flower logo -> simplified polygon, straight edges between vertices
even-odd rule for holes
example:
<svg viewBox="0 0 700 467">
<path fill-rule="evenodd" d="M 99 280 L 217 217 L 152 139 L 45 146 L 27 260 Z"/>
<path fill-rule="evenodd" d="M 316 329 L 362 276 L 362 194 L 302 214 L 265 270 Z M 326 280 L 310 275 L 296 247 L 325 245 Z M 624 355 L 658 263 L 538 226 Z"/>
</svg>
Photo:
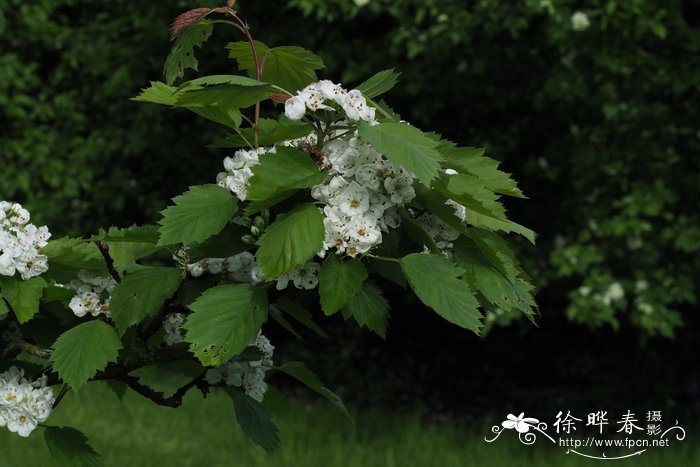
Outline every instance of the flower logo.
<svg viewBox="0 0 700 467">
<path fill-rule="evenodd" d="M 517 417 L 512 414 L 507 414 L 507 420 L 503 421 L 502 424 L 503 428 L 510 429 L 514 428 L 520 433 L 527 433 L 531 427 L 536 427 L 540 420 L 533 418 L 524 418 L 524 411 L 517 416 Z"/>
</svg>

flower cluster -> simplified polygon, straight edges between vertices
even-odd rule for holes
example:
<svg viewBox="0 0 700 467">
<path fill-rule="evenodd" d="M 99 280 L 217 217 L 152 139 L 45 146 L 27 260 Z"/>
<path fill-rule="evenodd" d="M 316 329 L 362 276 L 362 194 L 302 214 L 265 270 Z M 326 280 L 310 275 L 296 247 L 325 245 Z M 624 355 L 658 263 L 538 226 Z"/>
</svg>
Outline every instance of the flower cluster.
<svg viewBox="0 0 700 467">
<path fill-rule="evenodd" d="M 47 257 L 39 252 L 46 245 L 51 235 L 46 226 L 38 227 L 29 223 L 30 213 L 19 204 L 0 200 L 0 275 L 14 276 L 17 271 L 24 281 L 48 271 Z"/>
<path fill-rule="evenodd" d="M 170 313 L 164 321 L 163 326 L 165 334 L 164 340 L 167 345 L 171 346 L 180 343 L 184 341 L 183 337 L 181 333 L 181 328 L 184 322 L 184 315 L 180 313 Z"/>
<path fill-rule="evenodd" d="M 310 290 L 315 288 L 318 284 L 318 274 L 320 270 L 320 264 L 310 261 L 302 265 L 300 265 L 285 273 L 277 277 L 276 289 L 281 290 L 285 289 L 291 280 L 296 288 Z"/>
<path fill-rule="evenodd" d="M 218 174 L 216 180 L 218 185 L 230 191 L 234 194 L 242 201 L 246 201 L 250 178 L 253 176 L 252 167 L 258 164 L 260 156 L 267 153 L 276 154 L 276 147 L 272 147 L 262 147 L 255 149 L 241 149 L 236 151 L 233 157 L 225 157 L 223 163 L 225 171 Z M 285 146 L 297 146 L 312 145 L 316 143 L 316 134 L 311 134 L 301 138 L 285 141 L 279 144 Z"/>
<path fill-rule="evenodd" d="M 437 216 L 428 212 L 424 212 L 417 216 L 416 221 L 421 224 L 426 232 L 431 238 L 440 252 L 449 259 L 453 256 L 451 250 L 454 246 L 452 242 L 459 237 L 459 232 L 455 229 L 443 221 Z M 466 208 L 452 200 L 447 200 L 445 204 L 455 208 L 455 216 L 464 222 L 466 215 Z M 425 251 L 428 251 L 426 246 Z"/>
<path fill-rule="evenodd" d="M 342 109 L 349 120 L 356 121 L 363 120 L 371 123 L 375 123 L 375 109 L 367 104 L 366 99 L 358 89 L 347 91 L 339 85 L 327 80 L 323 80 L 309 85 L 285 102 L 285 115 L 292 120 L 301 120 L 308 110 L 312 111 L 325 110 L 334 111 L 338 108 Z"/>
<path fill-rule="evenodd" d="M 186 264 L 184 269 L 193 277 L 198 277 L 206 272 L 213 275 L 227 275 L 228 279 L 236 282 L 256 284 L 263 282 L 263 274 L 261 269 L 257 264 L 255 257 L 252 253 L 246 251 L 231 257 L 223 258 L 206 258 L 194 263 Z"/>
<path fill-rule="evenodd" d="M 571 26 L 574 31 L 584 31 L 589 28 L 591 24 L 589 19 L 587 15 L 583 12 L 577 11 L 572 15 L 570 19 L 571 23 Z"/>
<path fill-rule="evenodd" d="M 312 188 L 311 194 L 314 199 L 325 202 L 324 214 L 325 237 L 323 251 L 334 248 L 340 253 L 344 253 L 353 257 L 367 251 L 382 242 L 382 231 L 387 232 L 389 228 L 396 228 L 400 223 L 399 209 L 415 197 L 415 192 L 413 186 L 414 176 L 401 167 L 397 167 L 371 146 L 354 135 L 348 138 L 335 139 L 323 147 L 325 162 L 330 166 L 329 175 L 323 183 Z"/>
<path fill-rule="evenodd" d="M 47 380 L 45 375 L 33 382 L 28 381 L 24 376 L 24 371 L 12 366 L 8 371 L 0 374 L 0 427 L 5 426 L 11 431 L 23 437 L 27 437 L 36 428 L 38 424 L 46 421 L 51 413 L 54 401 L 52 388 L 46 386 Z"/>
<path fill-rule="evenodd" d="M 223 164 L 226 172 L 219 173 L 216 180 L 218 185 L 232 192 L 242 201 L 246 200 L 249 181 L 253 174 L 251 168 L 259 163 L 259 156 L 266 153 L 276 153 L 276 147 L 266 148 L 263 147 L 249 150 L 242 149 L 235 152 L 233 157 L 225 157 Z"/>
<path fill-rule="evenodd" d="M 264 380 L 265 374 L 273 365 L 273 359 L 274 347 L 266 337 L 260 333 L 256 340 L 255 345 L 262 355 L 261 360 L 249 361 L 243 361 L 234 357 L 222 366 L 208 370 L 205 376 L 206 381 L 210 384 L 217 384 L 222 382 L 228 386 L 239 387 L 243 387 L 246 394 L 261 403 L 268 387 Z"/>
<path fill-rule="evenodd" d="M 104 313 L 110 319 L 109 303 L 111 298 L 110 293 L 118 283 L 111 277 L 103 277 L 87 271 L 81 270 L 78 274 L 78 279 L 72 281 L 65 287 L 74 290 L 76 294 L 69 303 L 69 307 L 77 317 L 83 317 L 89 313 L 94 317 Z"/>
</svg>

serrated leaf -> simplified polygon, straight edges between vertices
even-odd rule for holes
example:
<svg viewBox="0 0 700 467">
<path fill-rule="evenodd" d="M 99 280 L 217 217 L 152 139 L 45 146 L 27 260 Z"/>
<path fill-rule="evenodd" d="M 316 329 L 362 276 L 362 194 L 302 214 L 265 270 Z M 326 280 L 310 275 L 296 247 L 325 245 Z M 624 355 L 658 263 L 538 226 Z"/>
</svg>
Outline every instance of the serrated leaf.
<svg viewBox="0 0 700 467">
<path fill-rule="evenodd" d="M 194 111 L 198 108 L 216 106 L 224 110 L 230 110 L 250 107 L 256 103 L 267 98 L 274 93 L 274 89 L 270 84 L 245 77 L 236 75 L 213 75 L 208 77 L 190 81 L 182 85 L 175 94 L 176 101 L 175 106 L 188 108 Z"/>
<path fill-rule="evenodd" d="M 358 122 L 359 135 L 373 146 L 379 152 L 386 155 L 393 163 L 404 168 L 415 175 L 423 183 L 428 187 L 438 174 L 442 157 L 436 150 L 437 142 L 429 138 L 416 128 L 406 124 L 392 122 L 388 122 L 371 125 L 365 122 Z"/>
<path fill-rule="evenodd" d="M 118 330 L 122 336 L 127 328 L 139 323 L 148 317 L 156 314 L 162 307 L 167 299 L 173 296 L 183 280 L 183 273 L 179 268 L 159 267 L 154 268 L 143 268 L 126 275 L 118 285 L 112 290 L 110 304 L 110 312 Z"/>
<path fill-rule="evenodd" d="M 395 72 L 394 69 L 388 69 L 379 72 L 355 88 L 361 91 L 366 98 L 373 98 L 386 92 L 393 88 L 396 84 L 400 75 L 400 73 Z"/>
<path fill-rule="evenodd" d="M 122 348 L 122 344 L 114 329 L 109 325 L 99 320 L 93 320 L 83 323 L 61 334 L 52 347 L 53 351 L 50 358 L 54 369 L 63 381 L 76 390 L 85 383 L 99 371 L 104 369 L 109 362 L 115 362 L 118 356 L 118 351 Z"/>
<path fill-rule="evenodd" d="M 411 205 L 427 211 L 436 216 L 442 221 L 459 232 L 466 234 L 468 228 L 462 220 L 456 215 L 454 206 L 446 204 L 448 198 L 436 190 L 427 188 L 419 185 L 416 189 L 416 196 L 411 203 Z"/>
<path fill-rule="evenodd" d="M 44 439 L 53 459 L 58 465 L 76 467 L 100 467 L 102 464 L 97 453 L 89 444 L 88 438 L 81 432 L 73 428 L 67 427 L 47 426 L 44 432 Z"/>
<path fill-rule="evenodd" d="M 437 149 L 445 158 L 443 165 L 460 173 L 473 175 L 477 177 L 481 180 L 485 187 L 497 193 L 514 197 L 522 198 L 526 198 L 518 187 L 516 182 L 511 178 L 510 174 L 504 172 L 499 169 L 500 162 L 494 159 L 484 156 L 484 149 L 469 147 L 461 148 L 449 142 L 442 140 Z"/>
<path fill-rule="evenodd" d="M 411 287 L 421 301 L 447 320 L 478 334 L 481 327 L 482 316 L 478 309 L 478 302 L 466 281 L 457 279 L 464 274 L 464 270 L 455 266 L 452 262 L 441 256 L 422 254 L 412 254 L 400 259 L 401 267 Z"/>
<path fill-rule="evenodd" d="M 204 365 L 213 366 L 221 364 L 242 351 L 255 340 L 259 331 L 267 316 L 266 296 L 264 290 L 245 284 L 217 286 L 206 291 L 188 307 L 193 311 L 183 326 L 187 333 L 185 339 L 190 345 L 190 349 Z"/>
<path fill-rule="evenodd" d="M 282 297 L 274 304 L 297 321 L 321 337 L 327 338 L 328 336 L 318 324 L 313 319 L 312 315 L 309 311 L 287 297 Z"/>
<path fill-rule="evenodd" d="M 259 123 L 258 142 L 259 146 L 271 146 L 277 143 L 307 136 L 313 131 L 307 122 L 290 120 L 283 115 L 277 120 L 262 118 Z M 252 128 L 241 128 L 238 133 L 228 135 L 227 137 L 216 140 L 210 147 L 215 148 L 234 148 L 247 147 L 255 140 L 255 130 Z"/>
<path fill-rule="evenodd" d="M 360 326 L 365 326 L 383 338 L 386 336 L 386 330 L 389 314 L 389 306 L 378 287 L 370 283 L 365 283 L 360 292 L 352 297 L 347 303 L 344 308 L 347 313 L 353 317 Z"/>
<path fill-rule="evenodd" d="M 498 195 L 486 187 L 483 181 L 474 175 L 464 174 L 447 175 L 443 174 L 438 182 L 434 185 L 437 190 L 445 196 L 466 207 L 465 221 L 469 224 L 491 230 L 498 230 L 506 232 L 515 232 L 523 236 L 533 243 L 535 239 L 535 232 L 506 218 L 505 208 L 498 200 Z"/>
<path fill-rule="evenodd" d="M 208 238 L 221 232 L 233 216 L 237 205 L 236 198 L 224 188 L 213 184 L 193 186 L 183 194 L 173 198 L 175 206 L 171 206 L 162 211 L 163 219 L 158 222 L 161 226 L 159 230 L 160 234 L 158 246 L 182 243 L 200 243 Z"/>
<path fill-rule="evenodd" d="M 318 278 L 319 282 L 319 286 L 320 300 L 323 311 L 328 315 L 335 313 L 347 303 L 353 297 L 362 291 L 362 286 L 368 275 L 367 271 L 360 261 L 356 259 L 340 260 L 333 254 L 329 254 L 321 267 Z"/>
<path fill-rule="evenodd" d="M 130 99 L 135 101 L 152 103 L 171 106 L 175 105 L 176 100 L 174 95 L 176 88 L 168 85 L 159 81 L 150 81 L 150 87 L 142 89 L 138 95 Z"/>
<path fill-rule="evenodd" d="M 281 326 L 297 338 L 301 339 L 302 337 L 294 328 L 292 324 L 288 321 L 281 311 L 276 305 L 272 304 L 268 309 L 268 313 L 271 318 Z"/>
<path fill-rule="evenodd" d="M 276 85 L 290 92 L 294 92 L 303 88 L 308 84 L 318 81 L 315 70 L 326 68 L 321 58 L 309 51 L 295 46 L 285 46 L 270 48 L 259 41 L 254 41 L 255 47 L 260 61 L 264 61 L 262 80 Z M 250 77 L 257 77 L 256 66 L 251 48 L 248 42 L 234 42 L 228 44 L 229 56 L 237 61 L 240 70 L 247 70 Z"/>
<path fill-rule="evenodd" d="M 119 243 L 123 242 L 130 243 L 150 243 L 155 245 L 158 241 L 159 236 L 156 225 L 150 225 L 140 226 L 134 225 L 127 228 L 110 227 L 108 231 L 101 229 L 99 233 L 91 237 L 89 241 L 105 241 L 111 243 Z"/>
<path fill-rule="evenodd" d="M 198 70 L 198 62 L 194 54 L 194 49 L 201 46 L 211 35 L 213 28 L 213 23 L 206 20 L 200 20 L 183 31 L 178 37 L 169 55 L 166 60 L 164 71 L 167 85 L 171 85 L 179 78 L 183 78 L 185 69 L 190 68 Z"/>
<path fill-rule="evenodd" d="M 43 278 L 38 276 L 27 280 L 22 280 L 15 277 L 8 277 L 0 276 L 0 290 L 4 298 L 9 304 L 15 315 L 19 323 L 22 324 L 32 319 L 35 314 L 39 311 L 39 304 L 44 290 L 48 284 Z"/>
<path fill-rule="evenodd" d="M 262 154 L 259 158 L 259 163 L 252 168 L 253 175 L 250 179 L 247 194 L 247 199 L 261 201 L 274 197 L 284 192 L 312 187 L 322 182 L 326 178 L 326 173 L 320 171 L 316 164 L 309 155 L 293 147 L 278 146 L 276 153 Z"/>
<path fill-rule="evenodd" d="M 269 280 L 278 276 L 307 261 L 316 253 L 322 249 L 325 232 L 323 222 L 323 215 L 317 207 L 310 203 L 306 203 L 285 214 L 278 217 L 265 231 L 258 242 L 259 248 L 256 253 L 257 261 L 263 271 L 265 278 Z"/>
<path fill-rule="evenodd" d="M 285 373 L 295 378 L 317 393 L 325 398 L 341 413 L 354 425 L 354 420 L 343 403 L 342 399 L 325 386 L 323 384 L 316 375 L 301 362 L 288 362 L 277 368 L 276 369 Z"/>
<path fill-rule="evenodd" d="M 269 451 L 271 451 L 279 447 L 280 441 L 278 430 L 271 420 L 264 407 L 257 401 L 238 388 L 233 388 L 228 391 L 233 400 L 237 422 L 245 434 L 258 445 Z"/>
<path fill-rule="evenodd" d="M 519 310 L 531 317 L 534 313 L 533 308 L 535 304 L 531 294 L 532 286 L 525 287 L 526 282 L 516 276 L 508 277 L 495 266 L 491 262 L 482 252 L 477 244 L 465 237 L 460 237 L 454 243 L 454 261 L 465 270 L 465 278 L 473 289 L 481 293 L 486 300 L 506 311 Z"/>
<path fill-rule="evenodd" d="M 159 238 L 159 234 L 156 226 L 150 226 L 134 226 L 122 229 L 123 228 L 111 227 L 106 233 L 102 228 L 99 234 L 92 236 L 90 241 L 104 241 L 109 243 L 109 253 L 114 261 L 116 271 L 122 273 L 138 260 L 151 255 L 160 249 L 156 244 Z"/>
</svg>

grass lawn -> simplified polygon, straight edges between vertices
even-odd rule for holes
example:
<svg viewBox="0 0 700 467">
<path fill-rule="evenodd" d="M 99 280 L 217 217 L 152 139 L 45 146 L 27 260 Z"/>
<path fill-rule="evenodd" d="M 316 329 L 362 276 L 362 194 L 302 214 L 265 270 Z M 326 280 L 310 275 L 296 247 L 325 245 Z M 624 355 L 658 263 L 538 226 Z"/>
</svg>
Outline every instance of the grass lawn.
<svg viewBox="0 0 700 467">
<path fill-rule="evenodd" d="M 600 465 L 600 461 L 566 454 L 566 448 L 553 449 L 539 442 L 533 446 L 522 446 L 508 432 L 493 444 L 484 443 L 483 438 L 489 431 L 462 426 L 450 421 L 436 425 L 424 425 L 418 416 L 381 415 L 370 413 L 356 413 L 357 430 L 353 430 L 342 417 L 321 402 L 312 406 L 294 404 L 285 418 L 277 421 L 284 446 L 272 455 L 252 444 L 237 428 L 230 399 L 221 393 L 213 393 L 205 400 L 195 391 L 191 392 L 180 409 L 161 408 L 133 393 L 127 393 L 122 404 L 114 393 L 102 383 L 92 383 L 77 393 L 69 393 L 48 421 L 52 425 L 72 426 L 85 432 L 106 466 L 245 466 L 346 467 L 463 466 L 548 466 L 567 467 Z M 55 466 L 43 441 L 40 427 L 27 440 L 0 428 L 1 467 L 31 466 Z M 684 442 L 677 442 L 668 448 L 655 448 L 639 457 L 603 463 L 618 467 L 685 466 L 700 465 L 700 451 L 689 432 Z"/>
</svg>

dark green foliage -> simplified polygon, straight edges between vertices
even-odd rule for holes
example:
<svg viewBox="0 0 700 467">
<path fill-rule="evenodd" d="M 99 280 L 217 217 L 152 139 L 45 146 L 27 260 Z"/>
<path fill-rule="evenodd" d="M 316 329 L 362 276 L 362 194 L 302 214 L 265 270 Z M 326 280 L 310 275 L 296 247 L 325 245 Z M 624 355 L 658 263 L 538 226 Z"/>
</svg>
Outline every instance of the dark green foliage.
<svg viewBox="0 0 700 467">
<path fill-rule="evenodd" d="M 700 143 L 695 124 L 700 118 L 700 31 L 693 1 L 672 2 L 596 0 L 592 2 L 549 1 L 434 2 L 427 0 L 399 2 L 370 2 L 363 7 L 341 0 L 289 0 L 317 24 L 307 46 L 322 45 L 329 75 L 345 83 L 360 83 L 375 70 L 390 64 L 402 72 L 401 85 L 389 93 L 392 103 L 402 116 L 421 128 L 436 130 L 462 145 L 486 146 L 488 154 L 502 160 L 505 171 L 518 173 L 521 187 L 531 200 L 526 203 L 508 202 L 512 218 L 539 233 L 536 248 L 523 244 L 518 253 L 536 283 L 541 301 L 567 304 L 568 318 L 585 324 L 618 326 L 625 322 L 641 328 L 643 334 L 671 336 L 682 321 L 681 311 L 695 305 L 700 267 L 700 216 L 698 212 Z M 572 29 L 571 14 L 580 10 L 589 16 L 590 28 L 579 32 Z M 349 31 L 372 31 L 346 41 Z M 625 296 L 616 300 L 619 285 Z"/>
<path fill-rule="evenodd" d="M 388 65 L 401 72 L 400 85 L 387 92 L 396 111 L 418 127 L 436 131 L 463 146 L 487 146 L 487 154 L 502 161 L 504 171 L 516 173 L 530 202 L 507 201 L 511 217 L 539 234 L 536 248 L 520 240 L 519 251 L 545 302 L 565 303 L 571 320 L 594 325 L 632 323 L 648 333 L 670 336 L 682 320 L 680 311 L 695 302 L 700 268 L 700 219 L 697 211 L 699 143 L 697 133 L 700 75 L 700 32 L 687 1 L 668 2 L 596 0 L 590 3 L 525 1 L 461 2 L 371 2 L 362 7 L 343 0 L 287 0 L 273 3 L 242 1 L 237 5 L 256 35 L 273 48 L 294 43 L 320 54 L 327 68 L 318 71 L 319 77 L 357 86 Z M 162 108 L 129 101 L 147 81 L 159 78 L 170 47 L 166 25 L 179 13 L 194 6 L 214 6 L 217 2 L 89 2 L 85 0 L 45 0 L 41 2 L 7 1 L 0 9 L 5 20 L 0 30 L 0 184 L 3 198 L 24 202 L 39 223 L 49 223 L 53 233 L 86 233 L 110 224 L 154 223 L 170 198 L 196 183 L 212 183 L 226 153 L 201 150 L 219 130 L 186 111 L 164 112 Z M 212 70 L 212 63 L 223 63 L 220 46 L 242 39 L 228 32 L 214 32 L 211 46 L 196 50 L 201 72 L 232 73 L 237 64 Z M 578 7 L 590 17 L 590 29 L 574 32 L 570 19 Z M 625 294 L 618 298 L 616 283 Z M 262 114 L 273 105 L 266 101 Z"/>
</svg>

